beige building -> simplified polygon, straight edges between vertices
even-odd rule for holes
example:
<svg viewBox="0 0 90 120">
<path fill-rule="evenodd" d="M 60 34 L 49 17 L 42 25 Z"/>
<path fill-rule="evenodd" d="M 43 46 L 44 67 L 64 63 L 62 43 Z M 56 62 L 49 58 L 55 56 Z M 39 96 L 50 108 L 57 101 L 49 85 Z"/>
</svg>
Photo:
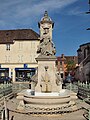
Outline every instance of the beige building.
<svg viewBox="0 0 90 120">
<path fill-rule="evenodd" d="M 39 44 L 39 34 L 38 34 L 31 29 L 19 29 L 17 30 L 0 30 L 0 79 L 3 78 L 5 78 L 9 76 L 11 79 L 12 77 L 13 82 L 17 81 L 21 81 L 23 80 L 28 81 L 30 77 L 34 74 L 37 67 L 37 63 L 35 59 L 38 56 L 37 51 L 37 47 Z"/>
</svg>

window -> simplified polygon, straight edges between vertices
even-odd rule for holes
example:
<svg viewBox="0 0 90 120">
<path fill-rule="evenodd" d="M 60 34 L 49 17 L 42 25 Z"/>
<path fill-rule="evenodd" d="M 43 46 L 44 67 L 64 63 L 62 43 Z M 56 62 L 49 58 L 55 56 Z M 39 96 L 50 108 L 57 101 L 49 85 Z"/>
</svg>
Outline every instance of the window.
<svg viewBox="0 0 90 120">
<path fill-rule="evenodd" d="M 6 44 L 6 50 L 10 50 L 10 44 Z"/>
</svg>

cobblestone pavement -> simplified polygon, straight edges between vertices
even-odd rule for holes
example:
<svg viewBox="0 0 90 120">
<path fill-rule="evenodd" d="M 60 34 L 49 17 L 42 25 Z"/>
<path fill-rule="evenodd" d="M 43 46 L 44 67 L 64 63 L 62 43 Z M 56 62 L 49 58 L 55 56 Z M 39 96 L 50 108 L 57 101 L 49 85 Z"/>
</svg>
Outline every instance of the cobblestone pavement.
<svg viewBox="0 0 90 120">
<path fill-rule="evenodd" d="M 50 115 L 52 116 L 48 115 L 40 115 L 42 116 L 38 115 L 27 115 L 14 113 L 10 113 L 13 115 L 11 116 L 14 116 L 13 120 L 86 120 L 83 116 L 83 111 L 81 110 L 76 112 L 75 112 L 62 115 Z M 11 117 L 10 116 L 10 118 L 11 118 Z"/>
<path fill-rule="evenodd" d="M 30 115 L 25 114 L 17 113 L 10 111 L 10 120 L 86 120 L 83 115 L 84 111 L 84 110 L 81 109 L 81 110 L 76 111 L 71 113 L 67 113 L 60 115 L 62 114 L 54 115 L 36 115 L 28 114 Z M 9 100 L 7 103 L 7 107 L 11 110 L 15 110 L 17 106 L 19 101 L 14 98 L 14 99 Z M 85 106 L 83 107 L 89 108 L 90 106 L 87 104 L 83 102 L 81 102 L 77 105 L 80 107 L 81 106 Z M 11 119 L 12 117 L 13 115 L 13 119 Z"/>
</svg>

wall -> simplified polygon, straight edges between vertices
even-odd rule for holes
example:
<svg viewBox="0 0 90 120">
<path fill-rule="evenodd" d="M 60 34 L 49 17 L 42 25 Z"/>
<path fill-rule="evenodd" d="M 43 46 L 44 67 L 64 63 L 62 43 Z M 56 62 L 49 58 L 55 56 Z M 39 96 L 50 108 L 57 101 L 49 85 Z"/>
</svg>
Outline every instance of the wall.
<svg viewBox="0 0 90 120">
<path fill-rule="evenodd" d="M 29 41 L 24 40 L 20 41 L 22 40 L 18 41 L 20 40 L 16 41 L 15 40 L 14 44 L 10 44 L 10 50 L 6 50 L 6 44 L 0 44 L 0 52 L 1 50 L 0 56 L 0 60 L 1 68 L 9 68 L 9 77 L 11 77 L 11 71 L 13 74 L 13 83 L 15 80 L 15 68 L 23 68 L 24 66 L 24 64 L 28 64 L 28 67 L 33 67 L 33 68 L 37 67 L 37 63 L 35 59 L 38 55 L 37 52 L 37 46 L 39 45 L 39 41 L 37 40 L 33 41 L 35 40 L 27 40 Z"/>
</svg>

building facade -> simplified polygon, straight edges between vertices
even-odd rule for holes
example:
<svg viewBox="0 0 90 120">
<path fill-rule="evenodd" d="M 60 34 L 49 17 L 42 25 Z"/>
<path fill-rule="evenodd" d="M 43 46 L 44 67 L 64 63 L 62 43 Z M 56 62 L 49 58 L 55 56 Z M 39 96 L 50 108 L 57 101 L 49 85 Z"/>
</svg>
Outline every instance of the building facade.
<svg viewBox="0 0 90 120">
<path fill-rule="evenodd" d="M 76 69 L 76 79 L 80 80 L 82 82 L 86 82 L 86 81 L 90 83 L 90 43 L 88 43 L 80 45 L 78 51 L 77 49 L 78 59 L 78 65 L 79 65 Z"/>
<path fill-rule="evenodd" d="M 47 11 L 45 11 L 44 16 L 40 19 L 42 20 L 38 23 L 39 31 L 40 33 L 38 34 L 34 31 L 31 29 L 27 29 L 9 30 L 0 30 L 0 52 L 1 50 L 0 57 L 0 81 L 3 77 L 4 79 L 8 77 L 12 79 L 13 82 L 20 81 L 29 81 L 31 77 L 35 74 L 36 71 L 38 66 L 37 63 L 36 58 L 38 57 L 39 53 L 39 51 L 44 52 L 42 49 L 43 46 L 39 47 L 39 44 L 42 43 L 43 38 L 46 37 L 48 40 L 48 36 L 51 40 L 52 38 L 52 32 L 54 24 L 51 19 L 48 15 Z M 47 50 L 44 51 L 48 52 Z M 50 49 L 49 46 L 48 49 Z M 52 44 L 53 46 L 53 43 Z"/>
<path fill-rule="evenodd" d="M 34 74 L 37 67 L 37 63 L 35 59 L 38 56 L 37 51 L 37 47 L 39 44 L 39 34 L 38 34 L 34 31 L 31 29 L 20 29 L 16 30 L 0 30 L 0 52 L 1 50 L 0 55 L 0 79 L 2 78 L 6 79 L 5 78 L 9 76 L 10 79 L 11 77 L 13 82 L 18 81 L 28 81 L 30 77 Z"/>
<path fill-rule="evenodd" d="M 56 63 L 57 73 L 61 75 L 60 76 L 64 81 L 65 77 L 65 73 L 66 69 L 65 60 L 66 60 L 64 56 L 64 54 L 62 54 L 62 55 L 57 57 Z"/>
<path fill-rule="evenodd" d="M 77 56 L 66 56 L 63 54 L 59 57 L 58 55 L 56 62 L 57 71 L 60 73 L 64 80 L 66 78 L 69 73 L 73 74 L 74 68 L 77 66 L 78 62 Z"/>
</svg>

